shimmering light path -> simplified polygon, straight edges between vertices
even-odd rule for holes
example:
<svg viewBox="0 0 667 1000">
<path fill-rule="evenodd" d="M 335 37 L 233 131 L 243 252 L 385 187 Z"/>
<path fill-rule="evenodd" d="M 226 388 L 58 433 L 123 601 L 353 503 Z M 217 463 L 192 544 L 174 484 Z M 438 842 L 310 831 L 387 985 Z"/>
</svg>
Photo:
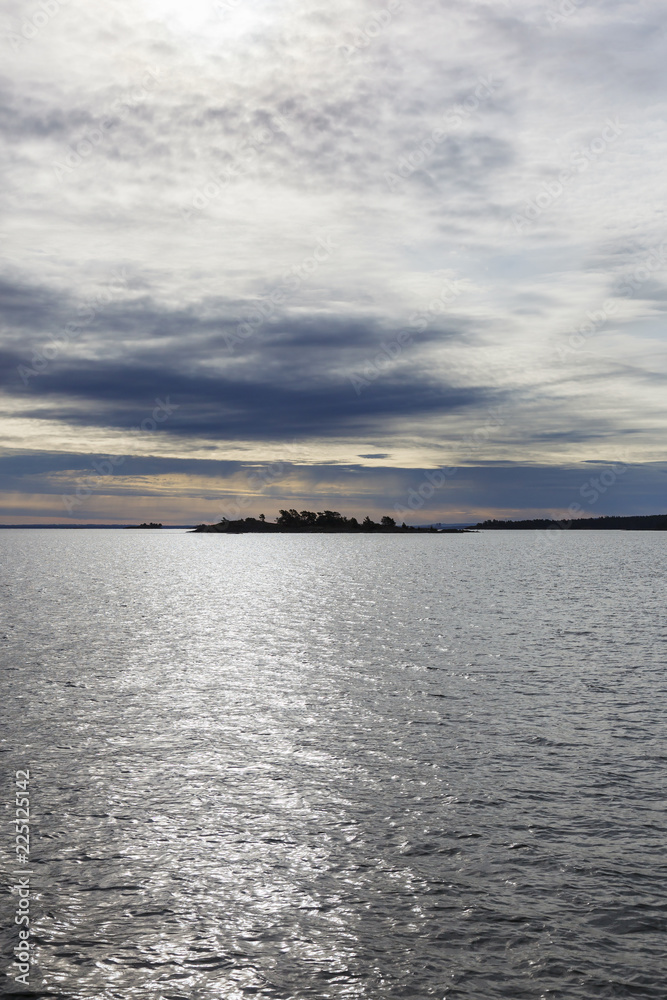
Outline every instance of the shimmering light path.
<svg viewBox="0 0 667 1000">
<path fill-rule="evenodd" d="M 31 768 L 34 963 L 30 986 L 35 995 L 80 998 L 359 998 L 364 1000 L 664 998 L 664 935 L 667 911 L 664 799 L 667 637 L 663 613 L 667 536 L 643 533 L 563 533 L 550 544 L 533 532 L 440 536 L 198 536 L 169 532 L 0 531 L 3 604 L 2 755 L 7 816 L 13 817 L 14 771 Z M 4 893 L 3 970 L 13 977 L 15 899 Z M 14 871 L 12 831 L 4 839 L 6 872 Z"/>
</svg>

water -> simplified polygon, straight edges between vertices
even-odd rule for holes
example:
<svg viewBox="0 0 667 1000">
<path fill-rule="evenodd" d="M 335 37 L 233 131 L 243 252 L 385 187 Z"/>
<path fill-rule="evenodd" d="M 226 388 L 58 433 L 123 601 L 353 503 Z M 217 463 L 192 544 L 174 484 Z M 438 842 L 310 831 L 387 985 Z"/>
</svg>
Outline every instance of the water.
<svg viewBox="0 0 667 1000">
<path fill-rule="evenodd" d="M 4 866 L 13 885 L 14 771 L 30 768 L 32 994 L 74 998 L 392 998 L 532 999 L 663 998 L 667 909 L 664 795 L 667 633 L 663 612 L 667 535 L 646 533 L 563 532 L 551 542 L 535 532 L 413 536 L 222 536 L 140 531 L 0 531 L 4 601 L 2 727 Z M 5 995 L 15 992 L 16 897 L 3 894 Z"/>
</svg>

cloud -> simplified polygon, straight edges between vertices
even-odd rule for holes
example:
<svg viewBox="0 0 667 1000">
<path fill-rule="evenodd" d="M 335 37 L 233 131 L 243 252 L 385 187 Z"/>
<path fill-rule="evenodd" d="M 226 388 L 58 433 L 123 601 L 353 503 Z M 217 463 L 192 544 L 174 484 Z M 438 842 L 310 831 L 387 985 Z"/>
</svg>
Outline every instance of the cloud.
<svg viewBox="0 0 667 1000">
<path fill-rule="evenodd" d="M 8 334 L 16 333 L 21 337 L 31 333 L 43 333 L 52 324 L 66 315 L 66 306 L 62 295 L 55 290 L 41 284 L 32 284 L 9 280 L 9 278 L 0 278 L 0 318 Z"/>
<path fill-rule="evenodd" d="M 665 374 L 664 136 L 667 72 L 661 51 L 663 10 L 656 0 L 593 4 L 394 2 L 240 4 L 74 1 L 49 6 L 48 18 L 13 0 L 6 5 L 2 92 L 4 261 L 0 268 L 2 403 L 12 447 L 18 437 L 69 453 L 73 436 L 87 455 L 103 433 L 114 442 L 149 418 L 157 397 L 174 399 L 179 407 L 160 427 L 160 441 L 176 462 L 208 447 L 230 460 L 239 448 L 256 460 L 294 439 L 307 443 L 306 465 L 394 460 L 399 468 L 433 467 L 447 460 L 563 466 L 588 460 L 654 462 L 663 455 Z M 505 422 L 475 455 L 462 454 L 466 442 L 501 403 Z M 608 301 L 616 307 L 581 334 Z M 158 449 L 150 436 L 140 445 L 147 453 Z"/>
<path fill-rule="evenodd" d="M 95 455 L 82 456 L 43 453 L 31 456 L 7 456 L 0 458 L 0 519 L 5 524 L 22 513 L 15 498 L 34 497 L 29 506 L 47 521 L 96 520 L 124 523 L 151 509 L 153 518 L 169 524 L 264 514 L 270 517 L 283 507 L 337 509 L 348 515 L 393 513 L 413 524 L 444 520 L 463 523 L 491 516 L 511 517 L 532 516 L 564 517 L 575 503 L 578 517 L 623 513 L 630 509 L 640 513 L 664 512 L 665 462 L 640 465 L 593 462 L 570 468 L 560 466 L 476 465 L 462 468 L 448 467 L 443 477 L 433 470 L 380 466 L 370 468 L 358 464 L 305 466 L 287 462 L 256 464 L 150 457 L 112 456 L 113 464 Z"/>
<path fill-rule="evenodd" d="M 77 365 L 46 372 L 34 379 L 35 391 L 40 397 L 40 408 L 23 408 L 22 416 L 62 421 L 79 426 L 111 426 L 129 429 L 138 424 L 154 409 L 156 395 L 179 411 L 163 425 L 166 434 L 218 438 L 225 440 L 281 439 L 294 437 L 369 434 L 385 418 L 395 419 L 456 411 L 496 398 L 492 392 L 443 386 L 439 381 L 406 377 L 386 378 L 371 391 L 359 396 L 353 392 L 349 382 L 320 375 L 317 379 L 295 379 L 283 372 L 284 380 L 233 379 L 220 376 L 190 375 L 159 367 L 96 365 Z M 54 398 L 55 405 L 44 405 L 43 400 Z"/>
</svg>

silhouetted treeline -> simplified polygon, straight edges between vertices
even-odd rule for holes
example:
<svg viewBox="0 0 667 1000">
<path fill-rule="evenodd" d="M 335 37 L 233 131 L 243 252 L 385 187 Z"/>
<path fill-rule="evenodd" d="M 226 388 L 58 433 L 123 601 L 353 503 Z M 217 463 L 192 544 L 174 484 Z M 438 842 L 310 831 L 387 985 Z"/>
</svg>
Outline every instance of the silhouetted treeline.
<svg viewBox="0 0 667 1000">
<path fill-rule="evenodd" d="M 549 519 L 534 519 L 514 521 L 488 520 L 473 526 L 478 529 L 527 530 L 533 529 L 566 528 L 572 530 L 610 529 L 621 530 L 641 530 L 662 531 L 667 530 L 667 515 L 607 516 L 592 518 L 574 518 L 570 520 L 560 521 Z"/>
<path fill-rule="evenodd" d="M 397 527 L 394 519 L 388 516 L 383 516 L 380 522 L 374 522 L 367 515 L 361 523 L 354 517 L 348 518 L 335 511 L 326 510 L 322 512 L 304 511 L 298 512 L 294 509 L 279 511 L 279 517 L 276 522 L 279 526 L 294 529 L 312 530 L 312 529 L 364 531 L 393 530 Z"/>
<path fill-rule="evenodd" d="M 286 533 L 290 532 L 303 533 L 334 532 L 348 533 L 365 532 L 391 533 L 437 531 L 433 528 L 417 528 L 405 524 L 397 525 L 394 519 L 387 515 L 383 516 L 379 522 L 374 522 L 368 515 L 360 523 L 356 517 L 347 518 L 338 512 L 326 510 L 321 512 L 289 510 L 279 510 L 279 516 L 276 522 L 268 522 L 262 514 L 258 518 L 250 517 L 232 521 L 224 519 L 216 524 L 210 525 L 200 524 L 193 530 L 197 532 L 234 533 L 256 532 L 261 533 Z M 449 529 L 455 531 L 460 529 Z"/>
</svg>

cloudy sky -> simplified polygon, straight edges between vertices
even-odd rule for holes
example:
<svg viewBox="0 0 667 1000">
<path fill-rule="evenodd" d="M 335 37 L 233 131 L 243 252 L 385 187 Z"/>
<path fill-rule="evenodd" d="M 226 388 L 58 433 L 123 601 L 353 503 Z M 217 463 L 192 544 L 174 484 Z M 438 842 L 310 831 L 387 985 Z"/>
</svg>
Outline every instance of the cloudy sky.
<svg viewBox="0 0 667 1000">
<path fill-rule="evenodd" d="M 584 514 L 665 512 L 667 229 L 665 225 L 667 60 L 664 5 L 656 0 L 497 0 L 493 3 L 440 0 L 274 0 L 5 0 L 0 28 L 4 183 L 2 187 L 1 523 L 156 520 L 177 524 L 302 506 L 357 514 L 407 511 L 406 520 L 456 522 L 484 516 L 560 515 L 574 502 Z"/>
</svg>

